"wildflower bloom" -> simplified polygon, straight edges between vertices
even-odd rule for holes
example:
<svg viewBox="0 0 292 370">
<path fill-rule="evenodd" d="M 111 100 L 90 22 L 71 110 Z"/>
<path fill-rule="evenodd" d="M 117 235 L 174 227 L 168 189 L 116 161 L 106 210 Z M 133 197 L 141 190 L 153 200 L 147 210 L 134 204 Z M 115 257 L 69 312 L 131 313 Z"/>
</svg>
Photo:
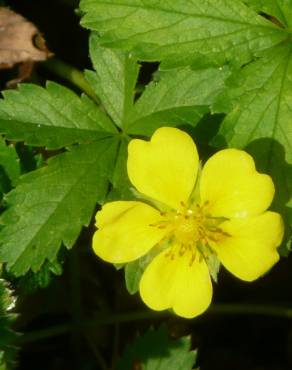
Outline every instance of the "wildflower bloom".
<svg viewBox="0 0 292 370">
<path fill-rule="evenodd" d="M 93 247 L 96 254 L 104 260 L 113 263 L 127 263 L 135 260 L 151 251 L 155 256 L 146 268 L 140 282 L 140 293 L 143 300 L 149 307 L 155 310 L 173 309 L 176 314 L 188 318 L 198 315 L 207 309 L 212 299 L 212 286 L 209 269 L 211 256 L 217 259 L 233 274 L 244 281 L 253 281 L 269 270 L 279 259 L 276 247 L 280 245 L 283 235 L 283 224 L 280 214 L 266 210 L 271 204 L 274 194 L 274 186 L 270 176 L 257 172 L 252 157 L 244 151 L 233 149 L 226 149 L 218 152 L 209 159 L 201 171 L 196 146 L 189 135 L 176 128 L 163 127 L 156 131 L 149 142 L 137 139 L 132 140 L 129 145 L 127 166 L 129 178 L 139 193 L 143 194 L 147 201 L 116 201 L 105 204 L 96 216 L 96 224 L 98 228 L 93 238 Z"/>
</svg>

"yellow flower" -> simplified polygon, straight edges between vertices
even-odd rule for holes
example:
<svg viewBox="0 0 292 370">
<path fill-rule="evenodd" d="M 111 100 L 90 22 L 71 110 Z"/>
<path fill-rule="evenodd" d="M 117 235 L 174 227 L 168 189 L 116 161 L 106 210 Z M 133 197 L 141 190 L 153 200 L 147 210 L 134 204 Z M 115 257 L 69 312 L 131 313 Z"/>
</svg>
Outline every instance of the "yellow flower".
<svg viewBox="0 0 292 370">
<path fill-rule="evenodd" d="M 270 176 L 257 172 L 252 157 L 244 151 L 233 149 L 222 150 L 213 155 L 200 171 L 197 149 L 190 136 L 177 128 L 162 127 L 153 134 L 150 142 L 134 139 L 129 143 L 127 168 L 130 180 L 137 190 L 144 195 L 148 202 L 132 201 L 117 201 L 106 204 L 96 216 L 96 225 L 98 229 L 94 235 L 93 246 L 95 253 L 104 260 L 113 263 L 127 263 L 137 259 L 151 251 L 157 253 L 144 272 L 140 282 L 140 293 L 143 300 L 153 310 L 162 310 L 172 308 L 177 315 L 188 318 L 198 315 L 207 309 L 212 299 L 212 286 L 208 264 L 210 257 L 215 256 L 233 274 L 244 281 L 253 281 L 269 270 L 280 259 L 276 249 L 281 243 L 283 235 L 283 224 L 280 214 L 266 210 L 271 204 L 274 194 L 274 186 Z"/>
</svg>

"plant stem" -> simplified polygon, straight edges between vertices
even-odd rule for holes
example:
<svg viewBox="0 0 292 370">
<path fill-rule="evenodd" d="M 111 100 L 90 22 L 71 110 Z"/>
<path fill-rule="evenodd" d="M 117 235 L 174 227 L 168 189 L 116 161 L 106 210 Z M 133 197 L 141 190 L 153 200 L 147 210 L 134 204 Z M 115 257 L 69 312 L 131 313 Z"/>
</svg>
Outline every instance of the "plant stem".
<svg viewBox="0 0 292 370">
<path fill-rule="evenodd" d="M 101 370 L 108 370 L 107 364 L 106 363 L 102 355 L 99 350 L 95 345 L 96 344 L 92 343 L 91 338 L 85 333 L 84 332 L 84 336 L 87 341 L 90 348 L 95 357 L 100 369 Z"/>
<path fill-rule="evenodd" d="M 19 337 L 17 342 L 20 344 L 25 343 L 36 341 L 60 335 L 62 335 L 78 330 L 82 329 L 86 330 L 86 327 L 90 327 L 104 325 L 113 325 L 117 323 L 120 323 L 136 321 L 148 319 L 157 319 L 169 316 L 172 313 L 165 311 L 167 312 L 143 311 L 138 311 L 134 312 L 124 313 L 119 314 L 105 315 L 99 315 L 95 318 L 89 319 L 84 321 L 78 329 L 72 322 L 63 324 L 49 327 L 51 328 L 25 333 Z"/>
<path fill-rule="evenodd" d="M 69 332 L 73 329 L 73 325 L 71 323 L 67 323 L 54 326 L 52 326 L 48 327 L 50 328 L 38 330 L 25 333 L 17 338 L 17 344 L 24 344 L 32 342 L 35 342 L 44 339 L 57 336 L 62 335 Z"/>
<path fill-rule="evenodd" d="M 68 81 L 83 91 L 87 95 L 91 98 L 98 104 L 100 103 L 92 88 L 85 78 L 83 73 L 77 69 L 59 59 L 54 57 L 41 64 L 45 68 L 52 73 Z"/>
<path fill-rule="evenodd" d="M 205 315 L 209 314 L 212 315 L 249 315 L 264 316 L 288 319 L 292 319 L 292 309 L 288 308 L 270 305 L 250 304 L 214 304 L 208 310 Z M 100 315 L 84 321 L 80 324 L 83 328 L 103 325 L 112 325 L 118 323 L 132 322 L 141 320 L 166 318 L 173 315 L 168 311 L 158 312 L 146 310 L 147 311 L 139 311 L 106 315 Z M 18 344 L 31 342 L 43 339 L 68 333 L 76 329 L 76 327 L 71 323 L 55 326 L 42 330 L 23 334 L 18 340 Z"/>
</svg>

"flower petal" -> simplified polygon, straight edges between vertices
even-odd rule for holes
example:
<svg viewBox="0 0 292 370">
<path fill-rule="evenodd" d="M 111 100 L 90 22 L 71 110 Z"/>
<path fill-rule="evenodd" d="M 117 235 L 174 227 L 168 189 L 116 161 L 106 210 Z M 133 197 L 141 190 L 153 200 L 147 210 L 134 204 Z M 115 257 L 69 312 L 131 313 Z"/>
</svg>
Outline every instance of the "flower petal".
<svg viewBox="0 0 292 370">
<path fill-rule="evenodd" d="M 208 268 L 204 260 L 199 261 L 199 255 L 191 264 L 192 258 L 191 252 L 187 252 L 182 256 L 177 256 L 173 259 L 168 254 L 170 249 L 168 249 L 156 256 L 146 269 L 140 281 L 140 292 L 142 299 L 151 309 L 160 311 L 165 309 L 172 308 L 177 315 L 187 318 L 191 318 L 200 314 L 206 310 L 211 302 L 212 296 L 212 286 Z"/>
<path fill-rule="evenodd" d="M 200 186 L 201 202 L 209 202 L 208 210 L 212 216 L 219 217 L 228 217 L 226 218 L 253 216 L 264 212 L 271 204 L 274 194 L 274 186 L 271 178 L 268 175 L 257 173 L 253 159 L 248 153 L 235 149 L 227 149 L 218 152 L 207 161 L 202 171 Z"/>
<path fill-rule="evenodd" d="M 181 202 L 187 202 L 195 184 L 198 168 L 198 155 L 196 147 L 190 136 L 186 133 L 176 128 L 163 127 L 155 131 L 149 143 L 143 140 L 134 139 L 130 142 L 128 148 L 128 160 L 127 165 L 129 178 L 138 191 L 145 195 L 163 203 L 175 209 L 181 208 Z"/>
<path fill-rule="evenodd" d="M 219 242 L 214 247 L 221 262 L 230 272 L 239 278 L 246 281 L 252 281 L 258 278 L 269 270 L 279 259 L 277 248 L 281 243 L 284 230 L 282 218 L 278 213 L 268 211 L 259 216 L 243 219 L 235 219 L 227 221 L 220 225 L 221 229 L 228 233 L 231 237 L 226 237 Z"/>
<path fill-rule="evenodd" d="M 129 201 L 117 201 L 108 203 L 96 214 L 96 225 L 99 229 L 95 233 L 93 239 L 93 248 L 96 254 L 104 260 L 113 263 L 123 263 L 132 261 L 140 257 L 145 254 L 164 237 L 166 230 L 155 227 L 151 225 L 161 221 L 162 217 L 158 211 L 152 207 L 141 202 Z"/>
</svg>

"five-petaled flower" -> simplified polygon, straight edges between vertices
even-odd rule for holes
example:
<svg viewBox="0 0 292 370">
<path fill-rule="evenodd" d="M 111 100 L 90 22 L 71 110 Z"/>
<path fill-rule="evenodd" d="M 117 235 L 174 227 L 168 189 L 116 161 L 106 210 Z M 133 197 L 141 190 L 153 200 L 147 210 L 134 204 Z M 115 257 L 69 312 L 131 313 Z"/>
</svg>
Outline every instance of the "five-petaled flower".
<svg viewBox="0 0 292 370">
<path fill-rule="evenodd" d="M 274 186 L 270 176 L 257 172 L 252 157 L 244 151 L 235 149 L 226 149 L 218 152 L 209 159 L 201 171 L 196 146 L 188 134 L 176 128 L 164 127 L 157 130 L 153 135 L 150 142 L 134 138 L 129 144 L 127 168 L 130 181 L 140 193 L 145 196 L 145 201 L 116 201 L 105 204 L 96 216 L 96 225 L 98 229 L 94 235 L 93 246 L 95 253 L 104 260 L 113 263 L 127 263 L 135 260 L 151 251 L 156 255 L 146 268 L 140 281 L 140 293 L 143 300 L 149 307 L 155 310 L 173 309 L 176 314 L 188 318 L 198 315 L 207 309 L 212 299 L 212 286 L 208 264 L 209 258 L 214 255 L 227 270 L 242 280 L 253 281 L 268 271 L 280 259 L 276 249 L 281 243 L 283 235 L 283 224 L 280 214 L 266 210 L 271 204 L 274 194 Z"/>
</svg>

